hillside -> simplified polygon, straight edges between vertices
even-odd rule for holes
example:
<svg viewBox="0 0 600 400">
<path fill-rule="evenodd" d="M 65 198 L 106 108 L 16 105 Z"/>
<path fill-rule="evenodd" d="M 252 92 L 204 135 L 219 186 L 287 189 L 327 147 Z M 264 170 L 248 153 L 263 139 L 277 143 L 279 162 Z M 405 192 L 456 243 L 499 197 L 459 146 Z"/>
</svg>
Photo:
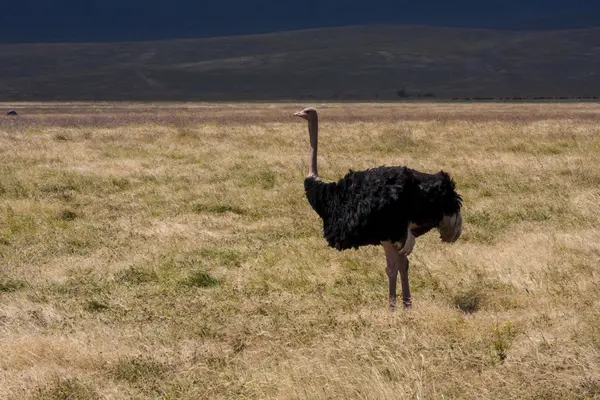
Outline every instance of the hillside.
<svg viewBox="0 0 600 400">
<path fill-rule="evenodd" d="M 600 81 L 596 74 L 600 69 L 600 28 L 556 31 L 503 31 L 415 26 L 357 26 L 245 36 L 148 42 L 77 44 L 20 44 L 0 45 L 0 100 L 213 100 L 314 98 L 325 99 L 397 99 L 399 89 L 411 95 L 430 93 L 439 98 L 459 97 L 550 96 L 592 96 L 600 94 Z"/>
</svg>

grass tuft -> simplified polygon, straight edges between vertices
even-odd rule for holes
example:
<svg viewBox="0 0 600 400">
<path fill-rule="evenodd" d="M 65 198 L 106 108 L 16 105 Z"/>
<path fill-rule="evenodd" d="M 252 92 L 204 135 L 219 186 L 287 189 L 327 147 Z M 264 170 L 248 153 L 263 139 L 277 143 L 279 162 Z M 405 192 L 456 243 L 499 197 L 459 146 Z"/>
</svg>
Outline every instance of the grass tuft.
<svg viewBox="0 0 600 400">
<path fill-rule="evenodd" d="M 195 271 L 185 278 L 182 282 L 185 285 L 193 287 L 199 287 L 203 288 L 216 286 L 220 284 L 220 280 L 212 276 L 208 273 L 204 271 Z"/>
<path fill-rule="evenodd" d="M 68 209 L 64 209 L 66 210 L 61 211 L 59 215 L 59 219 L 65 221 L 71 221 L 75 220 L 78 216 L 76 212 L 72 210 Z"/>
<path fill-rule="evenodd" d="M 484 294 L 478 289 L 473 288 L 465 291 L 460 292 L 453 297 L 453 304 L 457 307 L 463 312 L 467 314 L 471 314 L 477 312 L 480 308 L 485 298 Z"/>
<path fill-rule="evenodd" d="M 13 279 L 9 278 L 1 278 L 0 276 L 0 292 L 6 292 L 4 293 L 14 292 L 27 287 L 27 283 L 20 280 Z"/>
<path fill-rule="evenodd" d="M 164 364 L 147 356 L 137 356 L 121 359 L 111 368 L 111 374 L 114 379 L 134 383 L 144 383 L 150 380 L 154 380 L 160 377 L 167 372 L 169 368 Z"/>
<path fill-rule="evenodd" d="M 512 344 L 516 334 L 515 328 L 511 322 L 508 321 L 494 327 L 492 333 L 491 345 L 492 349 L 492 358 L 497 361 L 502 362 L 506 359 L 508 355 L 508 351 Z"/>
<path fill-rule="evenodd" d="M 240 215 L 245 215 L 246 211 L 243 209 L 234 205 L 228 204 L 214 204 L 196 203 L 192 205 L 192 211 L 198 213 L 210 213 L 217 214 L 232 213 Z"/>
<path fill-rule="evenodd" d="M 106 310 L 109 309 L 109 306 L 105 304 L 95 300 L 87 300 L 84 307 L 86 311 L 93 312 L 101 312 Z"/>
<path fill-rule="evenodd" d="M 158 280 L 158 275 L 156 271 L 152 269 L 133 266 L 125 269 L 118 272 L 115 276 L 115 281 L 131 284 L 141 284 L 145 283 L 154 282 Z"/>
<path fill-rule="evenodd" d="M 75 378 L 70 378 L 66 379 L 58 378 L 52 382 L 35 390 L 31 399 L 38 400 L 97 400 L 101 399 L 101 396 L 87 385 Z"/>
<path fill-rule="evenodd" d="M 68 134 L 64 133 L 58 133 L 54 135 L 54 139 L 58 141 L 68 141 L 72 140 L 70 136 Z"/>
<path fill-rule="evenodd" d="M 122 178 L 112 177 L 110 179 L 110 183 L 119 190 L 125 190 L 131 187 L 131 183 L 129 179 L 121 177 Z"/>
</svg>

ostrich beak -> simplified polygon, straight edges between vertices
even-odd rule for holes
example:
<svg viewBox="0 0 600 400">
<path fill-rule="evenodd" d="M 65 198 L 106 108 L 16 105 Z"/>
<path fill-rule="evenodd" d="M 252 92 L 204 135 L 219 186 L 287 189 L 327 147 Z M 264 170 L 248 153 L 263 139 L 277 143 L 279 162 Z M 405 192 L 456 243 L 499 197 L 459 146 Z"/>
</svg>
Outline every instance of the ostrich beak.
<svg viewBox="0 0 600 400">
<path fill-rule="evenodd" d="M 306 113 L 302 112 L 304 111 L 300 111 L 293 114 L 293 116 L 304 118 L 305 116 L 306 118 Z"/>
</svg>

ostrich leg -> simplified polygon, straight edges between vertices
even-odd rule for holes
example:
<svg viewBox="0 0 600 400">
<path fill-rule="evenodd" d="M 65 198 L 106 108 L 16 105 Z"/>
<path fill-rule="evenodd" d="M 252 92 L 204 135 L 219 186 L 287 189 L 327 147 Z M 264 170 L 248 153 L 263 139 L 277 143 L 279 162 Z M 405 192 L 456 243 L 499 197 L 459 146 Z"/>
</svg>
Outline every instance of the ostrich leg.
<svg viewBox="0 0 600 400">
<path fill-rule="evenodd" d="M 398 259 L 400 263 L 398 269 L 400 273 L 403 301 L 403 305 L 405 308 L 409 308 L 412 306 L 412 302 L 409 284 L 408 274 L 409 262 L 407 255 L 403 254 L 398 254 Z"/>
<path fill-rule="evenodd" d="M 389 305 L 391 310 L 394 310 L 396 306 L 397 289 L 397 280 L 398 272 L 400 272 L 403 303 L 404 308 L 410 308 L 412 304 L 411 296 L 408 277 L 408 268 L 409 264 L 407 256 L 399 252 L 391 242 L 382 242 L 385 251 L 387 267 L 386 270 L 389 281 Z"/>
<path fill-rule="evenodd" d="M 386 272 L 388 276 L 389 284 L 389 306 L 391 311 L 395 310 L 396 306 L 396 301 L 397 293 L 396 295 L 397 284 L 398 266 L 395 260 L 395 248 L 392 254 L 392 249 L 388 249 L 387 245 L 384 245 L 386 256 Z"/>
<path fill-rule="evenodd" d="M 407 237 L 402 248 L 397 250 L 396 257 L 398 264 L 397 270 L 400 272 L 403 301 L 404 308 L 411 308 L 412 303 L 409 284 L 408 273 L 409 264 L 408 255 L 410 255 L 414 248 L 415 244 L 415 237 L 412 232 L 410 224 L 407 233 Z"/>
</svg>

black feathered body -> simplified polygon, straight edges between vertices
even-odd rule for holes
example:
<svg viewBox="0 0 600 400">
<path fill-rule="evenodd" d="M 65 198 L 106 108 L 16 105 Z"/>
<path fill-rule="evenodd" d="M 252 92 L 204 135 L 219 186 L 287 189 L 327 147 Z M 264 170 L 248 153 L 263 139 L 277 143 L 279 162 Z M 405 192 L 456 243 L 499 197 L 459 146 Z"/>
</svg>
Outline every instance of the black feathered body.
<svg viewBox="0 0 600 400">
<path fill-rule="evenodd" d="M 440 225 L 442 218 L 459 212 L 461 207 L 461 197 L 455 190 L 455 184 L 448 174 L 442 171 L 435 174 L 427 174 L 404 167 L 388 167 L 384 166 L 361 171 L 351 171 L 337 182 L 324 182 L 319 178 L 307 177 L 304 182 L 306 197 L 312 207 L 323 220 L 323 235 L 331 247 L 341 250 L 368 245 L 379 245 L 382 241 L 405 242 L 409 225 L 411 223 L 411 232 L 417 237 Z"/>
</svg>

